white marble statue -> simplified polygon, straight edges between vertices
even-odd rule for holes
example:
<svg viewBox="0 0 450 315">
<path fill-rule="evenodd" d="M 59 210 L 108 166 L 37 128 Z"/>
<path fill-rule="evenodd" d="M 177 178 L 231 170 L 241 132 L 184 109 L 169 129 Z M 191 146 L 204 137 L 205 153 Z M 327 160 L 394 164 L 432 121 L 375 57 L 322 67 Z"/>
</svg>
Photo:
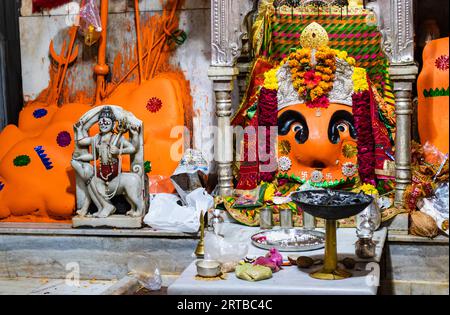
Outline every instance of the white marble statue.
<svg viewBox="0 0 450 315">
<path fill-rule="evenodd" d="M 146 204 L 145 200 L 146 196 L 144 167 L 143 162 L 143 129 L 142 122 L 135 117 L 132 113 L 128 112 L 117 106 L 98 106 L 86 113 L 74 126 L 75 144 L 75 149 L 71 163 L 77 175 L 76 185 L 77 207 L 77 214 L 81 217 L 92 216 L 98 218 L 106 218 L 114 214 L 117 209 L 110 200 L 117 195 L 124 195 L 132 209 L 126 215 L 132 217 L 142 217 L 145 213 Z M 122 155 L 130 155 L 130 172 L 122 172 Z M 89 131 L 96 122 L 100 131 L 94 136 L 89 136 Z M 99 210 L 92 214 L 87 214 L 92 201 Z"/>
</svg>

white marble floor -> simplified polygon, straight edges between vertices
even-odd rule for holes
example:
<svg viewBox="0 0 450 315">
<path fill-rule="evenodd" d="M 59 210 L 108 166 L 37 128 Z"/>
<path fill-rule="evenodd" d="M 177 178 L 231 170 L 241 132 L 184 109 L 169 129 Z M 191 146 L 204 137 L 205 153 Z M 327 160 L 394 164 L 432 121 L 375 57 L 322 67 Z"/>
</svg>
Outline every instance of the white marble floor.
<svg viewBox="0 0 450 315">
<path fill-rule="evenodd" d="M 97 295 L 101 294 L 118 281 L 81 280 L 80 280 L 79 285 L 68 285 L 64 279 L 27 278 L 14 278 L 10 279 L 0 278 L 0 295 Z"/>
</svg>

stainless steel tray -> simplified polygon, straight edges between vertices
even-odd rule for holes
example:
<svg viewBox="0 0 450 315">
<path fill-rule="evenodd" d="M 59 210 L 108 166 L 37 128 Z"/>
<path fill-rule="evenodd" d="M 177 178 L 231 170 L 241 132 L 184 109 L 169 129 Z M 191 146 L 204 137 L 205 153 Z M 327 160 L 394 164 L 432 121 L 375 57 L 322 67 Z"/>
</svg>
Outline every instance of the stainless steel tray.
<svg viewBox="0 0 450 315">
<path fill-rule="evenodd" d="M 325 233 L 313 230 L 290 228 L 292 229 L 276 229 L 263 231 L 253 235 L 251 238 L 253 245 L 260 248 L 270 250 L 268 249 L 274 248 L 283 252 L 291 252 L 308 251 L 320 249 L 324 247 L 325 239 Z"/>
</svg>

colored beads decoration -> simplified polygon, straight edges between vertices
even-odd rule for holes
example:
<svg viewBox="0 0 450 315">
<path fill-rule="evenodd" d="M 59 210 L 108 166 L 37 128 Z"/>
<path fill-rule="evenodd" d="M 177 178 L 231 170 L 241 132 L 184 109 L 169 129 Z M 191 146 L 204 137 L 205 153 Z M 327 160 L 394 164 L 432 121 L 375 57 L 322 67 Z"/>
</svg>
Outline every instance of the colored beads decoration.
<svg viewBox="0 0 450 315">
<path fill-rule="evenodd" d="M 144 170 L 146 174 L 147 172 L 147 174 L 151 172 L 152 170 L 152 166 L 150 161 L 146 161 L 144 164 Z"/>
<path fill-rule="evenodd" d="M 44 165 L 47 170 L 51 170 L 53 167 L 52 163 L 45 153 L 45 151 L 42 146 L 38 146 L 34 148 L 34 149 L 38 155 Z"/>
<path fill-rule="evenodd" d="M 2 191 L 4 187 L 5 186 L 3 182 L 0 182 L 0 191 Z"/>
<path fill-rule="evenodd" d="M 426 90 L 426 88 L 423 92 L 424 97 L 426 98 L 435 97 L 446 96 L 450 96 L 450 88 L 444 89 L 446 88 L 440 88 L 442 89 L 437 88 L 436 89 L 432 89 Z"/>
<path fill-rule="evenodd" d="M 33 116 L 37 119 L 45 117 L 48 113 L 49 112 L 45 109 L 41 108 L 42 109 L 37 109 L 33 112 Z"/>
<path fill-rule="evenodd" d="M 57 144 L 61 147 L 66 147 L 70 145 L 72 139 L 70 133 L 66 131 L 63 131 L 59 133 L 56 139 Z"/>
<path fill-rule="evenodd" d="M 30 157 L 26 155 L 22 155 L 18 156 L 14 159 L 13 164 L 17 167 L 23 167 L 28 165 L 31 161 Z"/>
<path fill-rule="evenodd" d="M 447 55 L 442 55 L 436 59 L 435 64 L 436 68 L 442 71 L 448 71 L 449 69 L 449 56 Z"/>
<path fill-rule="evenodd" d="M 153 97 L 149 99 L 146 106 L 147 110 L 153 113 L 155 113 L 159 111 L 162 107 L 162 102 L 159 98 Z"/>
</svg>

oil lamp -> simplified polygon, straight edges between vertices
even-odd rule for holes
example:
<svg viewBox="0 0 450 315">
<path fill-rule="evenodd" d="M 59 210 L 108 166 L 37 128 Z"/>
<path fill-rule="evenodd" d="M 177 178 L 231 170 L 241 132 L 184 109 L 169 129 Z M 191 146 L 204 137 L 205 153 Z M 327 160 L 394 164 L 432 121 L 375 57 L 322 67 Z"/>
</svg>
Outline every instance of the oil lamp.
<svg viewBox="0 0 450 315">
<path fill-rule="evenodd" d="M 353 216 L 359 213 L 367 207 L 373 201 L 372 197 L 361 193 L 359 194 L 341 191 L 321 190 L 309 190 L 311 191 L 298 192 L 291 195 L 292 200 L 304 211 L 312 215 L 326 220 L 325 258 L 322 269 L 321 269 L 310 274 L 311 277 L 323 280 L 339 280 L 351 277 L 353 275 L 348 271 L 338 267 L 336 231 L 336 221 L 342 219 Z"/>
</svg>

